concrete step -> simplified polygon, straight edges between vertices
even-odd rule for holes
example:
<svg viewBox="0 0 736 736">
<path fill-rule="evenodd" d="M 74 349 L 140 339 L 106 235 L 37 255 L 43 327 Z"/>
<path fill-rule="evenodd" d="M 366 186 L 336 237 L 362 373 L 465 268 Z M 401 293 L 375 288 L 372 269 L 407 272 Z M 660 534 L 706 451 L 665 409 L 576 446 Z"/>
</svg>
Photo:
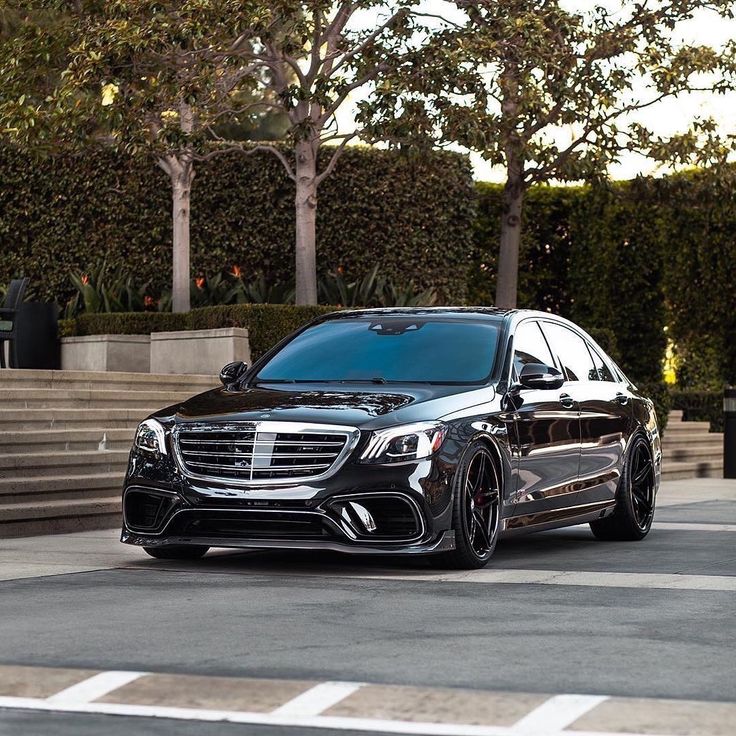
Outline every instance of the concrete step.
<svg viewBox="0 0 736 736">
<path fill-rule="evenodd" d="M 105 450 L 99 451 L 61 452 L 5 454 L 0 454 L 0 479 L 8 479 L 20 475 L 47 476 L 96 474 L 114 472 L 124 472 L 127 465 L 128 456 L 129 452 L 124 450 Z"/>
<path fill-rule="evenodd" d="M 98 496 L 76 501 L 47 501 L 42 503 L 0 504 L 0 538 L 55 533 L 66 533 L 93 529 L 112 528 L 121 525 L 121 500 L 119 496 Z"/>
<path fill-rule="evenodd" d="M 662 441 L 663 448 L 678 447 L 685 447 L 694 445 L 703 446 L 723 446 L 723 433 L 680 433 L 673 435 L 665 435 Z"/>
<path fill-rule="evenodd" d="M 663 463 L 662 480 L 669 480 L 702 477 L 719 478 L 723 477 L 723 459 L 715 461 L 685 462 L 672 461 Z"/>
<path fill-rule="evenodd" d="M 0 371 L 0 388 L 50 389 L 54 388 L 69 389 L 143 390 L 169 390 L 196 393 L 220 386 L 218 376 L 198 375 L 178 375 L 113 372 L 63 371 L 8 369 Z"/>
<path fill-rule="evenodd" d="M 666 434 L 675 433 L 687 433 L 702 432 L 709 433 L 710 423 L 706 421 L 669 421 L 665 430 Z"/>
<path fill-rule="evenodd" d="M 712 432 L 709 434 L 686 435 L 682 437 L 679 436 L 670 438 L 666 437 L 662 440 L 662 447 L 669 449 L 689 447 L 711 447 L 723 449 L 723 434 L 719 432 Z"/>
<path fill-rule="evenodd" d="M 722 444 L 718 444 L 714 447 L 710 446 L 701 446 L 695 445 L 671 448 L 667 447 L 663 448 L 663 456 L 665 464 L 671 461 L 678 462 L 688 462 L 711 461 L 715 462 L 722 461 L 722 456 L 723 448 Z"/>
<path fill-rule="evenodd" d="M 190 396 L 191 392 L 106 390 L 90 389 L 71 389 L 67 390 L 49 389 L 28 390 L 27 388 L 1 388 L 0 393 L 0 405 L 5 409 L 74 408 L 137 408 L 155 410 L 183 401 Z"/>
<path fill-rule="evenodd" d="M 0 431 L 10 431 L 54 429 L 96 429 L 135 428 L 139 422 L 161 407 L 153 407 L 149 409 L 131 408 L 94 408 L 10 409 L 4 408 L 0 413 Z"/>
<path fill-rule="evenodd" d="M 67 452 L 90 451 L 103 449 L 112 450 L 129 450 L 136 430 L 130 426 L 125 428 L 103 429 L 52 429 L 9 431 L 0 431 L 0 453 L 5 454 L 51 452 Z"/>
<path fill-rule="evenodd" d="M 7 478 L 0 478 L 0 503 L 5 504 L 76 499 L 103 496 L 121 496 L 125 471 L 114 471 L 82 474 L 44 475 L 19 475 Z"/>
</svg>

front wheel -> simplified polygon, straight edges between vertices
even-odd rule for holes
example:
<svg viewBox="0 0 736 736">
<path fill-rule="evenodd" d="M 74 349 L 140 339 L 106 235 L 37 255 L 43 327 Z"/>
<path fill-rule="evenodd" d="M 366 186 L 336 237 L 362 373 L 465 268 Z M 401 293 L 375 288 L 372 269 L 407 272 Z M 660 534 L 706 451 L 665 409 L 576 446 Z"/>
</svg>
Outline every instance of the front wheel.
<svg viewBox="0 0 736 736">
<path fill-rule="evenodd" d="M 210 548 L 206 546 L 190 545 L 165 545 L 157 547 L 143 547 L 144 551 L 152 557 L 159 559 L 184 560 L 196 560 L 202 558 Z"/>
<path fill-rule="evenodd" d="M 498 465 L 487 445 L 481 441 L 475 441 L 469 447 L 459 465 L 456 475 L 453 512 L 453 528 L 455 532 L 456 549 L 433 557 L 431 562 L 439 567 L 455 569 L 477 569 L 485 566 L 494 552 L 499 535 L 501 500 L 501 480 Z"/>
<path fill-rule="evenodd" d="M 649 532 L 653 520 L 655 503 L 655 474 L 653 458 L 649 443 L 643 435 L 637 435 L 630 446 L 617 491 L 617 504 L 613 514 L 605 518 L 591 522 L 590 527 L 596 538 L 609 541 L 635 541 L 643 539 Z"/>
</svg>

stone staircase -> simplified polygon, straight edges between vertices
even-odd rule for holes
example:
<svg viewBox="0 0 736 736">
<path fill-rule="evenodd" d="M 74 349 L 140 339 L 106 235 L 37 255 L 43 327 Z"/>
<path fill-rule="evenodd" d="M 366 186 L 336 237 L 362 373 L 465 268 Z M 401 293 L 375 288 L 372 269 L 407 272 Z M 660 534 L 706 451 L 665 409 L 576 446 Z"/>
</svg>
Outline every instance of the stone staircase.
<svg viewBox="0 0 736 736">
<path fill-rule="evenodd" d="M 1 370 L 0 375 L 0 538 L 114 527 L 120 524 L 121 490 L 129 451 L 136 425 L 150 413 L 218 385 L 217 377 L 138 374 L 134 373 L 95 373 L 75 371 Z"/>
<path fill-rule="evenodd" d="M 663 480 L 700 477 L 723 477 L 723 433 L 709 433 L 709 422 L 682 421 L 682 411 L 671 411 L 663 439 Z"/>
</svg>

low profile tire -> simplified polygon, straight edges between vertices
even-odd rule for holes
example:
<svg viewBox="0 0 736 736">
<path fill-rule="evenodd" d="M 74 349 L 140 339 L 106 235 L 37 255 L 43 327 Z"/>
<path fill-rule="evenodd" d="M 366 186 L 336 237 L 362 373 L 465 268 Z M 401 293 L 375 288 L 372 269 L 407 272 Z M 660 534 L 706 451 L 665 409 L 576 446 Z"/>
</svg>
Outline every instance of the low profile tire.
<svg viewBox="0 0 736 736">
<path fill-rule="evenodd" d="M 469 446 L 458 467 L 453 498 L 453 527 L 455 534 L 456 549 L 431 557 L 432 565 L 446 569 L 476 569 L 484 567 L 490 559 L 496 547 L 500 526 L 501 475 L 493 454 L 484 442 L 476 441 Z"/>
<path fill-rule="evenodd" d="M 157 547 L 143 547 L 144 551 L 149 555 L 157 559 L 186 560 L 196 560 L 202 558 L 210 548 L 206 546 L 184 545 L 168 545 Z"/>
<path fill-rule="evenodd" d="M 643 435 L 637 435 L 632 442 L 627 455 L 624 468 L 617 491 L 617 504 L 614 512 L 610 516 L 590 523 L 591 530 L 596 538 L 607 541 L 637 541 L 646 537 L 650 530 L 654 515 L 655 499 L 655 474 L 652 453 L 649 443 Z"/>
</svg>

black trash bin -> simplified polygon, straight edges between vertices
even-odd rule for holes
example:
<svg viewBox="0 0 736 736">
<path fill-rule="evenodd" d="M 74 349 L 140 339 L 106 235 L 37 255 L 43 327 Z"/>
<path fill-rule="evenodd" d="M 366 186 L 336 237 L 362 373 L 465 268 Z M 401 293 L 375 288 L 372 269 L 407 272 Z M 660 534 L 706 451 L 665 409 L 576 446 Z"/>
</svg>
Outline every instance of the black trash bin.
<svg viewBox="0 0 736 736">
<path fill-rule="evenodd" d="M 725 421 L 724 434 L 724 478 L 736 479 L 736 388 L 726 388 L 724 394 L 724 417 Z"/>
<path fill-rule="evenodd" d="M 30 369 L 58 369 L 60 365 L 60 346 L 58 336 L 58 305 L 54 303 L 26 302 L 19 307 L 16 317 L 17 323 L 17 329 L 15 341 L 11 346 L 11 358 L 10 367 Z"/>
</svg>

